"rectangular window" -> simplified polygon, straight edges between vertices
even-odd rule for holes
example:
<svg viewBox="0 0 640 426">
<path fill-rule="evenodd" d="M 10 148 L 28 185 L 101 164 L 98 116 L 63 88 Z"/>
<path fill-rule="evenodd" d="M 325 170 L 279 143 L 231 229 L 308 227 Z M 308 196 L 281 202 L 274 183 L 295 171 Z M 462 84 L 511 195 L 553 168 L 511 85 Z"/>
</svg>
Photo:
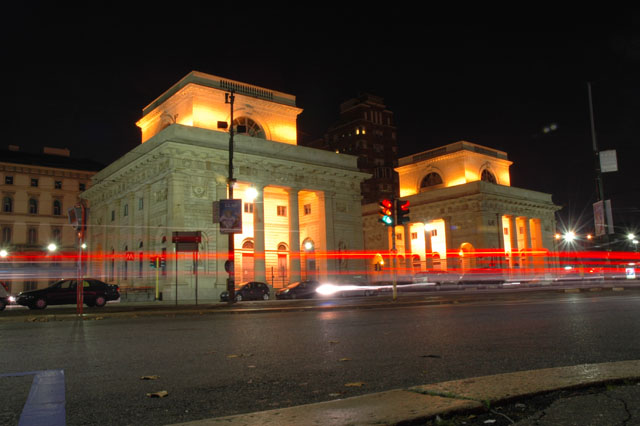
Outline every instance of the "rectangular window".
<svg viewBox="0 0 640 426">
<path fill-rule="evenodd" d="M 38 179 L 36 178 L 32 178 L 31 181 L 31 186 L 34 187 L 38 187 Z"/>
<path fill-rule="evenodd" d="M 310 215 L 311 213 L 311 204 L 305 204 L 304 207 L 304 215 Z"/>
<path fill-rule="evenodd" d="M 10 185 L 14 184 L 13 183 L 13 176 L 5 176 L 5 184 Z"/>
<path fill-rule="evenodd" d="M 79 183 L 79 191 L 85 191 L 86 187 L 86 184 L 84 183 Z"/>
<path fill-rule="evenodd" d="M 139 203 L 138 208 L 139 210 L 143 210 L 144 204 L 144 200 L 143 198 L 139 198 Z"/>
<path fill-rule="evenodd" d="M 62 181 L 55 181 L 54 184 L 54 188 L 57 189 L 62 189 Z"/>
<path fill-rule="evenodd" d="M 28 244 L 36 244 L 37 242 L 37 230 L 34 228 L 29 228 L 28 231 L 28 236 L 27 241 L 28 239 Z"/>
<path fill-rule="evenodd" d="M 247 213 L 251 214 L 253 213 L 254 205 L 253 203 L 244 203 L 244 212 Z"/>
<path fill-rule="evenodd" d="M 418 233 L 416 232 L 412 232 L 411 235 L 411 239 L 413 240 L 417 240 L 418 238 Z"/>
<path fill-rule="evenodd" d="M 115 210 L 112 210 L 111 213 L 111 220 L 112 222 L 115 221 Z"/>
<path fill-rule="evenodd" d="M 435 229 L 431 230 L 431 235 L 432 237 L 436 237 L 437 235 L 437 231 L 438 230 Z"/>
<path fill-rule="evenodd" d="M 280 216 L 286 217 L 286 206 L 277 206 L 277 215 Z"/>
<path fill-rule="evenodd" d="M 402 240 L 402 235 L 403 234 L 399 233 L 397 234 L 396 235 L 396 239 L 398 240 Z"/>
</svg>

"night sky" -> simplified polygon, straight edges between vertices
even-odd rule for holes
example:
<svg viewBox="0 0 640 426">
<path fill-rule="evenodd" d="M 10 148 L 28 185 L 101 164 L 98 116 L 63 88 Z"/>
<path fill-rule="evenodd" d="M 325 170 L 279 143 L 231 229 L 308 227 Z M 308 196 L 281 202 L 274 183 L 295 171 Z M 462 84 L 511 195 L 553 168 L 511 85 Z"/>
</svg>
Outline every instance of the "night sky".
<svg viewBox="0 0 640 426">
<path fill-rule="evenodd" d="M 293 94 L 304 111 L 298 118 L 299 140 L 319 138 L 338 117 L 339 103 L 365 91 L 382 97 L 395 116 L 401 157 L 463 139 L 505 151 L 514 163 L 511 169 L 512 185 L 553 194 L 554 202 L 564 207 L 560 214 L 561 221 L 591 228 L 591 204 L 596 200 L 587 82 L 592 83 L 596 133 L 600 150 L 617 149 L 620 172 L 604 174 L 605 196 L 613 200 L 615 226 L 640 228 L 639 132 L 640 128 L 640 11 L 618 9 L 615 13 L 549 9 L 521 11 L 479 9 L 462 11 L 429 8 L 428 13 L 390 7 L 376 10 L 321 9 L 301 8 L 292 15 L 288 8 L 261 9 L 247 4 L 229 9 L 219 2 L 207 9 L 177 3 L 168 7 L 152 3 L 137 11 L 130 6 L 120 9 L 100 2 L 74 9 L 34 2 L 7 8 L 1 21 L 4 44 L 2 128 L 4 145 L 19 145 L 22 150 L 39 151 L 42 146 L 68 147 L 74 157 L 88 157 L 108 164 L 140 143 L 140 131 L 135 125 L 143 108 L 190 71 L 196 70 Z"/>
</svg>

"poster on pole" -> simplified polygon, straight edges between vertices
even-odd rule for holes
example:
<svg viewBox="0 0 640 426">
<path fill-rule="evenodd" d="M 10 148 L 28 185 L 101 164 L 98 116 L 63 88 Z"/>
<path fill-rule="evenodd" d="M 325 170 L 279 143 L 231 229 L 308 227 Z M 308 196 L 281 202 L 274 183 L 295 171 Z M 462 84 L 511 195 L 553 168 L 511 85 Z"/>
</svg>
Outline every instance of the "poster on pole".
<svg viewBox="0 0 640 426">
<path fill-rule="evenodd" d="M 219 203 L 219 214 L 220 232 L 223 234 L 231 234 L 242 233 L 242 199 L 221 199 Z"/>
<path fill-rule="evenodd" d="M 616 150 L 608 150 L 599 152 L 600 168 L 602 173 L 613 172 L 618 171 L 617 158 L 616 154 Z"/>
<path fill-rule="evenodd" d="M 604 205 L 603 201 L 599 201 L 593 204 L 594 225 L 595 229 L 595 236 L 598 237 L 605 235 L 606 228 L 604 210 Z"/>
</svg>

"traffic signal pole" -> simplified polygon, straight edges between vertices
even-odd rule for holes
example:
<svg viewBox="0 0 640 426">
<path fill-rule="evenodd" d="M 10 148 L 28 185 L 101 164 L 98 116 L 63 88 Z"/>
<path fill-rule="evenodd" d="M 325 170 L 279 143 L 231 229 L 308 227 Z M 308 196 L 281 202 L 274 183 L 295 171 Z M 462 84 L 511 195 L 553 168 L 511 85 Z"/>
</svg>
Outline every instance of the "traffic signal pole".
<svg viewBox="0 0 640 426">
<path fill-rule="evenodd" d="M 396 221 L 396 206 L 397 200 L 394 198 L 392 198 L 393 212 L 394 217 L 393 220 L 391 236 L 392 240 L 392 247 L 391 251 L 392 257 L 392 275 L 393 301 L 395 302 L 397 299 L 397 258 L 396 237 L 395 233 Z"/>
</svg>

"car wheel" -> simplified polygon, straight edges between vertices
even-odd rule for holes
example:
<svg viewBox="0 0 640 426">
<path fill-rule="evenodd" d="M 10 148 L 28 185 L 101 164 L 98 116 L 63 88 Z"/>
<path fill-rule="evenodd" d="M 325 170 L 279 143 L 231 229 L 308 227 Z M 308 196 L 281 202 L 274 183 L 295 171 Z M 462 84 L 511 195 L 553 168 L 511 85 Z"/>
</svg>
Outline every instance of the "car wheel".
<svg viewBox="0 0 640 426">
<path fill-rule="evenodd" d="M 237 294 L 235 297 L 235 299 L 238 303 L 238 301 L 242 301 L 243 299 L 241 294 Z"/>
<path fill-rule="evenodd" d="M 269 294 L 265 293 L 264 295 L 263 293 L 263 300 L 269 300 Z"/>
<path fill-rule="evenodd" d="M 97 296 L 95 300 L 95 306 L 100 307 L 101 307 L 105 306 L 106 302 L 106 299 L 102 296 Z"/>
<path fill-rule="evenodd" d="M 43 298 L 40 298 L 36 300 L 34 304 L 36 309 L 45 309 L 47 305 L 47 301 Z"/>
</svg>

